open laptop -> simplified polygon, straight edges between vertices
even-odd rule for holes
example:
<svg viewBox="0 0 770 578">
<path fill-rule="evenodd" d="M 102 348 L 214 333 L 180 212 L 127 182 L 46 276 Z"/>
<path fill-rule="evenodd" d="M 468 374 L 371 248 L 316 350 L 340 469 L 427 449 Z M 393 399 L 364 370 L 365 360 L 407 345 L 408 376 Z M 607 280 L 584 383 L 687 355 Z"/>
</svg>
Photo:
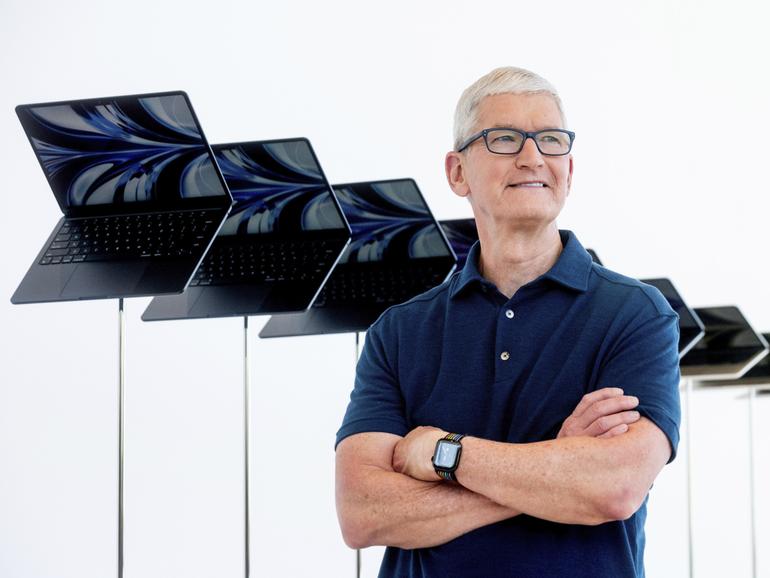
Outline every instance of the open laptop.
<svg viewBox="0 0 770 578">
<path fill-rule="evenodd" d="M 392 180 L 333 185 L 353 230 L 353 240 L 313 307 L 305 314 L 273 316 L 259 334 L 263 338 L 365 331 L 389 306 L 403 302 L 443 282 L 455 267 L 456 259 L 448 242 L 413 179 Z"/>
<path fill-rule="evenodd" d="M 681 360 L 696 344 L 705 334 L 703 323 L 694 311 L 686 304 L 681 296 L 670 280 L 666 278 L 659 278 L 657 279 L 642 279 L 641 282 L 654 286 L 661 292 L 674 310 L 679 316 L 679 327 L 680 331 L 679 348 L 679 356 Z"/>
<path fill-rule="evenodd" d="M 766 355 L 749 370 L 740 377 L 733 380 L 716 380 L 707 382 L 709 386 L 730 386 L 734 385 L 741 386 L 749 386 L 753 385 L 770 387 L 770 354 Z M 766 341 L 770 342 L 770 333 L 763 333 L 762 336 Z M 769 389 L 762 393 L 770 393 Z"/>
<path fill-rule="evenodd" d="M 155 297 L 141 317 L 147 321 L 257 315 L 303 311 L 311 305 L 350 240 L 350 228 L 307 138 L 288 139 L 231 143 L 212 146 L 217 160 L 235 200 L 232 211 L 187 290 L 181 295 Z"/>
<path fill-rule="evenodd" d="M 462 218 L 458 219 L 440 220 L 439 223 L 457 258 L 457 269 L 462 269 L 464 266 L 471 247 L 478 239 L 478 234 L 474 218 Z"/>
<path fill-rule="evenodd" d="M 143 296 L 182 292 L 192 276 L 230 208 L 232 199 L 185 92 L 169 92 L 16 106 L 16 112 L 63 214 L 11 299 L 14 304 Z"/>
<path fill-rule="evenodd" d="M 700 380 L 727 379 L 738 379 L 768 354 L 768 344 L 764 337 L 755 331 L 737 307 L 731 306 L 695 308 L 695 313 L 703 323 L 705 328 L 705 335 L 682 359 L 680 363 L 682 377 L 696 377 Z"/>
</svg>

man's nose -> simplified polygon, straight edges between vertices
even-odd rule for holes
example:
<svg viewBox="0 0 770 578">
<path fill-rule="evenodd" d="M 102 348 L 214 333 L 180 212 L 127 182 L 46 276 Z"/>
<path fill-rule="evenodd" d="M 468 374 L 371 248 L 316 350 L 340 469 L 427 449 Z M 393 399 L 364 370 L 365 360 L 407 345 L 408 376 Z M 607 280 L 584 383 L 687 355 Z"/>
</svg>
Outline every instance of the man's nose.
<svg viewBox="0 0 770 578">
<path fill-rule="evenodd" d="M 533 138 L 527 137 L 521 150 L 515 157 L 516 165 L 519 168 L 527 168 L 540 167 L 545 163 L 542 155 L 537 147 Z"/>
</svg>

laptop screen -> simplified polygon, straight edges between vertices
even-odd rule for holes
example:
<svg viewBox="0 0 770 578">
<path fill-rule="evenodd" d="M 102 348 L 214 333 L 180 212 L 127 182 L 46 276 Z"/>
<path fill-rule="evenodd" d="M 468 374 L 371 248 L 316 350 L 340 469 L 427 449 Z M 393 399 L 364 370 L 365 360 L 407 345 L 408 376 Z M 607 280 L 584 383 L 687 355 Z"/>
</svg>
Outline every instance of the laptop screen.
<svg viewBox="0 0 770 578">
<path fill-rule="evenodd" d="M 657 279 L 641 279 L 642 282 L 656 287 L 663 295 L 674 310 L 679 316 L 679 325 L 680 331 L 679 348 L 680 354 L 693 344 L 695 340 L 699 338 L 703 329 L 702 323 L 686 304 L 670 280 L 665 278 Z"/>
<path fill-rule="evenodd" d="M 449 247 L 414 181 L 410 179 L 382 181 L 337 185 L 333 185 L 339 201 L 352 229 L 352 240 L 339 263 L 388 262 L 398 262 L 417 258 L 440 257 L 453 257 Z"/>
<path fill-rule="evenodd" d="M 770 385 L 770 355 L 766 355 L 752 368 L 741 377 L 746 378 L 767 378 Z M 768 342 L 770 342 L 770 333 L 763 333 L 762 336 Z"/>
<path fill-rule="evenodd" d="M 472 246 L 478 239 L 478 234 L 475 223 L 475 219 L 471 218 L 462 219 L 442 220 L 440 224 L 456 255 L 458 260 L 457 268 L 460 269 L 464 267 L 469 251 Z"/>
<path fill-rule="evenodd" d="M 172 94 L 128 96 L 16 107 L 17 113 L 62 209 L 104 205 L 151 203 L 162 205 L 178 205 L 179 200 L 209 197 L 227 197 L 227 190 L 213 163 L 213 159 L 185 93 Z"/>
<path fill-rule="evenodd" d="M 696 308 L 695 312 L 704 324 L 705 328 L 705 335 L 690 351 L 682 360 L 682 365 L 707 365 L 727 363 L 736 363 L 747 361 L 765 348 L 765 344 L 753 329 L 737 307 L 711 307 L 709 308 Z"/>
<path fill-rule="evenodd" d="M 229 236 L 274 233 L 293 233 L 310 230 L 345 229 L 345 224 L 334 200 L 332 191 L 311 148 L 309 141 L 301 139 L 214 145 L 213 150 L 235 202 L 228 218 L 220 230 L 218 236 Z"/>
</svg>

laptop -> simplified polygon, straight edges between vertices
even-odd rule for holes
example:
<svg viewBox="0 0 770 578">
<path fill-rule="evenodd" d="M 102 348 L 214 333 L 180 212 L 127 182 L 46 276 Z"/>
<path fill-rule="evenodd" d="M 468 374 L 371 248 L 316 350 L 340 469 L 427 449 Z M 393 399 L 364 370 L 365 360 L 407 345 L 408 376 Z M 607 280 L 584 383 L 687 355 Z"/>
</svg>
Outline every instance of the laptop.
<svg viewBox="0 0 770 578">
<path fill-rule="evenodd" d="M 63 214 L 10 300 L 16 304 L 146 296 L 183 292 L 228 212 L 232 199 L 186 93 L 172 92 L 21 105 L 15 110 Z"/>
<path fill-rule="evenodd" d="M 478 234 L 474 218 L 461 218 L 461 219 L 439 220 L 440 225 L 454 252 L 457 257 L 457 269 L 462 269 L 464 266 L 471 247 L 478 239 Z"/>
<path fill-rule="evenodd" d="M 313 307 L 305 314 L 273 316 L 259 334 L 264 338 L 355 332 L 365 331 L 388 307 L 405 301 L 443 282 L 455 269 L 456 259 L 450 245 L 433 216 L 416 183 L 412 178 L 333 185 L 353 231 L 353 239 Z"/>
<path fill-rule="evenodd" d="M 770 386 L 770 354 L 764 356 L 761 360 L 739 378 L 732 380 L 716 380 L 707 382 L 709 386 L 729 386 L 733 385 L 744 386 L 755 385 L 766 386 Z M 762 333 L 762 337 L 770 343 L 770 333 Z M 770 393 L 770 390 L 768 390 L 761 393 Z"/>
<path fill-rule="evenodd" d="M 680 331 L 679 346 L 679 356 L 681 360 L 688 353 L 705 334 L 703 323 L 694 311 L 686 304 L 677 290 L 669 279 L 665 278 L 657 279 L 642 279 L 641 282 L 654 286 L 660 291 L 669 303 L 672 308 L 679 316 L 679 327 Z"/>
<path fill-rule="evenodd" d="M 304 311 L 311 305 L 350 240 L 350 230 L 337 200 L 307 138 L 287 139 L 219 144 L 212 147 L 235 201 L 230 214 L 187 290 L 181 295 L 155 297 L 141 316 L 144 321 L 230 317 Z"/>
<path fill-rule="evenodd" d="M 696 377 L 701 380 L 725 379 L 738 379 L 768 354 L 768 344 L 764 337 L 754 330 L 737 307 L 731 306 L 695 308 L 695 313 L 703 323 L 705 328 L 705 335 L 682 359 L 680 363 L 682 377 Z"/>
</svg>

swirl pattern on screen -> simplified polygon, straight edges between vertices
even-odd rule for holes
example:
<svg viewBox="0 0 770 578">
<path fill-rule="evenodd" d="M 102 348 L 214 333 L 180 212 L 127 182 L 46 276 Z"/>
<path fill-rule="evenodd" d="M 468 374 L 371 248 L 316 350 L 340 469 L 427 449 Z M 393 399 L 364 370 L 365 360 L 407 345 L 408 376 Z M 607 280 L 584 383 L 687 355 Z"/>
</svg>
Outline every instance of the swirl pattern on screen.
<svg viewBox="0 0 770 578">
<path fill-rule="evenodd" d="M 121 97 L 99 102 L 90 101 L 53 105 L 23 107 L 19 109 L 19 116 L 57 196 L 64 207 L 156 201 L 167 203 L 182 198 L 221 196 L 227 194 L 218 175 L 210 152 L 198 128 L 185 97 L 177 94 L 141 98 Z"/>
<path fill-rule="evenodd" d="M 289 233 L 301 230 L 343 229 L 345 225 L 334 202 L 330 188 L 306 140 L 295 140 L 267 143 L 245 143 L 237 145 L 218 145 L 214 147 L 216 157 L 235 202 L 228 218 L 220 230 L 219 235 L 224 236 L 273 233 Z"/>
<path fill-rule="evenodd" d="M 452 256 L 426 205 L 412 181 L 406 180 L 376 183 L 365 183 L 333 187 L 351 227 L 353 239 L 341 259 L 340 263 L 383 261 L 402 261 L 409 258 L 442 257 Z"/>
<path fill-rule="evenodd" d="M 461 269 L 464 265 L 471 247 L 478 239 L 478 234 L 476 228 L 474 219 L 470 218 L 468 219 L 460 219 L 440 222 L 443 230 L 458 259 L 457 268 Z"/>
</svg>

